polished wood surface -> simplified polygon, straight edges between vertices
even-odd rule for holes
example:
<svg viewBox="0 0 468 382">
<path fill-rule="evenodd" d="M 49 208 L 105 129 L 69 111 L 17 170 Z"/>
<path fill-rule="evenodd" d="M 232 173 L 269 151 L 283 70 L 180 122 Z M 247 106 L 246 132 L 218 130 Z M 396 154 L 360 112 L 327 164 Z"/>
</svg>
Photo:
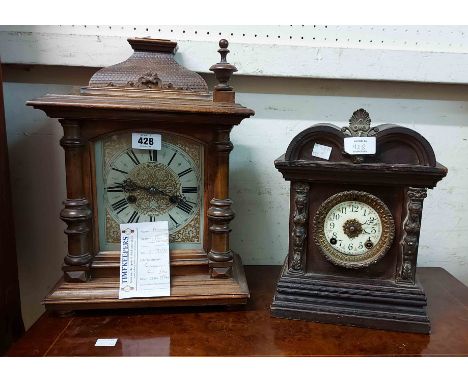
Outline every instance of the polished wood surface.
<svg viewBox="0 0 468 382">
<path fill-rule="evenodd" d="M 432 324 L 432 331 L 430 335 L 384 331 L 303 321 L 296 321 L 271 317 L 269 308 L 280 271 L 279 266 L 246 266 L 246 273 L 251 292 L 251 299 L 246 306 L 225 308 L 221 307 L 199 307 L 118 311 L 82 312 L 72 317 L 58 317 L 50 313 L 44 314 L 23 337 L 12 347 L 7 355 L 12 356 L 250 356 L 368 355 L 468 355 L 468 288 L 442 268 L 419 268 L 418 273 L 428 297 L 428 311 Z M 94 347 L 97 338 L 119 338 L 116 347 Z"/>
</svg>

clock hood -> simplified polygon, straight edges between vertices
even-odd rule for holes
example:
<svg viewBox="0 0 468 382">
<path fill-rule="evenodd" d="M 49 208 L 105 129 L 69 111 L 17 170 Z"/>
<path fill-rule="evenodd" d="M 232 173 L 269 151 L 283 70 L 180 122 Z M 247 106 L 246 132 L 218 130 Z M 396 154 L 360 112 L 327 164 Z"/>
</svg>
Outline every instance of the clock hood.
<svg viewBox="0 0 468 382">
<path fill-rule="evenodd" d="M 101 69 L 92 76 L 89 83 L 89 87 L 94 88 L 108 88 L 151 89 L 199 92 L 208 92 L 208 86 L 202 77 L 198 74 L 184 67 L 176 62 L 174 55 L 177 49 L 177 43 L 169 40 L 142 38 L 130 38 L 128 41 L 134 51 L 132 55 L 126 60 L 120 63 Z"/>
<path fill-rule="evenodd" d="M 50 117 L 55 118 L 81 120 L 130 120 L 153 121 L 172 121 L 210 126 L 237 125 L 244 119 L 254 115 L 254 111 L 235 102 L 235 92 L 228 84 L 230 77 L 237 69 L 226 61 L 228 42 L 223 39 L 219 42 L 221 61 L 210 68 L 219 82 L 210 94 L 207 84 L 201 76 L 177 63 L 174 56 L 178 43 L 168 40 L 141 38 L 127 39 L 134 51 L 128 59 L 120 63 L 99 70 L 90 78 L 89 86 L 82 88 L 80 94 L 61 95 L 49 94 L 27 102 L 27 105 L 43 110 Z"/>
</svg>

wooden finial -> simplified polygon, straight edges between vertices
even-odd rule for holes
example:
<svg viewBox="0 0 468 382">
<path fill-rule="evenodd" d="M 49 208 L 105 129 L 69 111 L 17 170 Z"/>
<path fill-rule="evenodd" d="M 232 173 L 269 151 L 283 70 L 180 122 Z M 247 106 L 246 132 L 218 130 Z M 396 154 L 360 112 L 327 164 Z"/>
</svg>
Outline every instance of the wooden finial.
<svg viewBox="0 0 468 382">
<path fill-rule="evenodd" d="M 237 71 L 237 68 L 233 65 L 227 62 L 226 59 L 227 54 L 230 52 L 228 48 L 229 42 L 225 39 L 221 39 L 219 42 L 220 49 L 218 51 L 221 56 L 221 61 L 218 63 L 211 66 L 209 70 L 214 72 L 217 79 L 219 83 L 213 88 L 218 91 L 232 91 L 233 89 L 228 83 L 232 74 Z"/>
</svg>

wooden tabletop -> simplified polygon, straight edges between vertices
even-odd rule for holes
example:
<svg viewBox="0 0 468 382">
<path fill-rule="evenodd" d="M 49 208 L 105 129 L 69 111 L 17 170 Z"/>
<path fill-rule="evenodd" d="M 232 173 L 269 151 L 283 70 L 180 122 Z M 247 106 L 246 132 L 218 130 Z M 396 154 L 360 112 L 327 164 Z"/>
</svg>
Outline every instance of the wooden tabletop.
<svg viewBox="0 0 468 382">
<path fill-rule="evenodd" d="M 211 307 L 158 309 L 90 312 L 80 313 L 72 317 L 57 317 L 48 313 L 44 314 L 8 352 L 10 356 L 221 356 L 354 355 L 468 355 L 468 288 L 442 268 L 418 268 L 418 274 L 428 296 L 428 311 L 432 326 L 432 335 L 392 332 L 274 318 L 270 317 L 269 307 L 280 270 L 279 266 L 246 266 L 246 273 L 251 292 L 251 298 L 247 306 L 233 308 Z M 97 338 L 118 338 L 117 346 L 113 347 L 94 347 Z"/>
</svg>

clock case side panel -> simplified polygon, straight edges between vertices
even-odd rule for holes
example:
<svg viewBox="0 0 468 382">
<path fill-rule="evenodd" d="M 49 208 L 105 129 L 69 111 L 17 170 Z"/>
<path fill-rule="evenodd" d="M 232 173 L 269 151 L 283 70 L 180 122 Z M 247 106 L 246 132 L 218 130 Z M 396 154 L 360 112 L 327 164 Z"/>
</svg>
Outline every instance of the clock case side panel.
<svg viewBox="0 0 468 382">
<path fill-rule="evenodd" d="M 87 197 L 91 202 L 93 213 L 93 245 L 94 253 L 107 262 L 116 262 L 120 256 L 120 251 L 100 251 L 99 238 L 99 232 L 96 185 L 94 142 L 114 134 L 137 132 L 165 133 L 184 137 L 195 141 L 203 145 L 204 165 L 203 183 L 204 191 L 203 201 L 204 211 L 209 208 L 209 204 L 214 192 L 213 182 L 215 163 L 216 159 L 209 147 L 214 137 L 213 131 L 203 126 L 190 126 L 189 135 L 187 125 L 164 123 L 151 124 L 144 122 L 133 122 L 84 121 L 83 134 L 89 142 L 87 152 L 88 172 L 89 176 L 85 176 L 85 186 Z M 203 225 L 202 250 L 192 249 L 171 249 L 171 265 L 178 265 L 185 264 L 191 260 L 196 261 L 200 265 L 206 266 L 206 256 L 211 244 L 206 214 L 202 217 Z"/>
</svg>

